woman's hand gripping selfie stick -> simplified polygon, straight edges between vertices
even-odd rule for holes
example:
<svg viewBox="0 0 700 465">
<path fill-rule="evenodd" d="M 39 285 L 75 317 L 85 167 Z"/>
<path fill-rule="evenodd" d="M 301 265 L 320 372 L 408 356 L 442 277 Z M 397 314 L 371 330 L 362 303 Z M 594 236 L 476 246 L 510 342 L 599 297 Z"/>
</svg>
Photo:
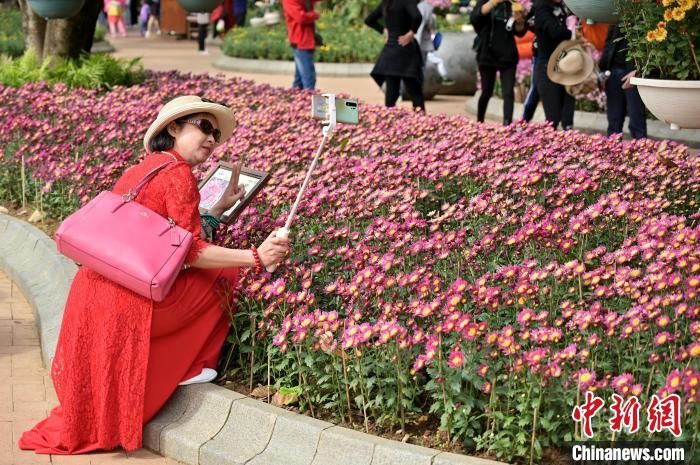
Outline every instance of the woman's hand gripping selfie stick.
<svg viewBox="0 0 700 465">
<path fill-rule="evenodd" d="M 276 237 L 287 238 L 290 232 L 291 223 L 294 219 L 301 199 L 307 188 L 314 170 L 326 143 L 332 136 L 336 126 L 336 117 L 335 94 L 322 94 L 327 101 L 328 115 L 329 119 L 323 122 L 323 138 L 311 163 L 299 192 L 289 214 L 284 226 L 275 233 Z M 274 272 L 277 268 L 279 264 L 273 264 L 266 267 L 267 272 Z"/>
</svg>

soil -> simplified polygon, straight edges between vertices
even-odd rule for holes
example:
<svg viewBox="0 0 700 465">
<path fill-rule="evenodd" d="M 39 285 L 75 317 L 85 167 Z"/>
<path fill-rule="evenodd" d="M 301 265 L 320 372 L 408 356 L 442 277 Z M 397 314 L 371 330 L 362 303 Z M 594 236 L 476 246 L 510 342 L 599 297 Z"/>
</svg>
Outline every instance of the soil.
<svg viewBox="0 0 700 465">
<path fill-rule="evenodd" d="M 20 206 L 18 207 L 6 202 L 0 202 L 0 206 L 5 207 L 8 211 L 9 215 L 27 222 L 32 214 L 38 209 L 29 203 L 24 209 Z M 41 220 L 32 224 L 49 236 L 49 238 L 53 239 L 54 235 L 60 224 L 60 221 L 46 217 Z"/>
<path fill-rule="evenodd" d="M 339 421 L 327 412 L 315 411 L 315 418 L 346 428 L 379 436 L 384 438 L 449 452 L 461 454 L 465 453 L 460 444 L 451 443 L 446 431 L 440 429 L 438 420 L 426 415 L 419 417 L 414 424 L 406 425 L 406 430 L 391 430 L 370 422 L 366 430 L 361 412 L 355 412 L 351 423 Z M 217 383 L 226 388 L 245 395 L 250 395 L 251 391 L 247 383 L 236 380 L 221 379 Z M 292 405 L 281 407 L 293 412 L 310 415 L 310 412 L 300 412 L 298 407 Z M 484 454 L 469 453 L 473 456 L 498 461 L 495 457 Z M 260 398 L 262 402 L 267 402 L 267 398 Z"/>
</svg>

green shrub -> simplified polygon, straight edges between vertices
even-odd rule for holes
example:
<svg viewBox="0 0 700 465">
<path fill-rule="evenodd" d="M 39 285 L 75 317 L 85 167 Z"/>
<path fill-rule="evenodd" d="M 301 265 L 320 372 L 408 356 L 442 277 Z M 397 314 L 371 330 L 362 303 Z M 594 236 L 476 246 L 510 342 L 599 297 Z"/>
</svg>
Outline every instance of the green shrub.
<svg viewBox="0 0 700 465">
<path fill-rule="evenodd" d="M 34 53 L 30 51 L 19 58 L 13 58 L 5 56 L 0 56 L 0 83 L 13 87 L 19 87 L 25 83 L 43 81 L 53 84 L 61 82 L 72 88 L 109 89 L 118 85 L 129 86 L 143 82 L 145 74 L 139 58 L 129 60 L 116 58 L 102 54 L 84 55 L 79 60 L 59 59 L 52 65 L 49 59 L 40 62 Z"/>
<path fill-rule="evenodd" d="M 15 57 L 22 55 L 24 51 L 24 44 L 22 28 L 22 20 L 21 11 L 14 9 L 10 9 L 0 8 L 0 55 L 7 55 Z"/>
<path fill-rule="evenodd" d="M 365 26 L 356 27 L 347 25 L 339 16 L 324 14 L 316 24 L 317 30 L 323 37 L 324 44 L 316 49 L 316 61 L 321 62 L 347 63 L 352 62 L 373 62 L 379 54 L 383 45 L 383 36 Z M 235 57 L 259 59 L 286 60 L 292 60 L 293 56 L 287 37 L 286 25 L 283 23 L 270 28 L 256 28 L 250 27 L 233 29 L 226 36 L 223 46 L 224 54 Z"/>
</svg>

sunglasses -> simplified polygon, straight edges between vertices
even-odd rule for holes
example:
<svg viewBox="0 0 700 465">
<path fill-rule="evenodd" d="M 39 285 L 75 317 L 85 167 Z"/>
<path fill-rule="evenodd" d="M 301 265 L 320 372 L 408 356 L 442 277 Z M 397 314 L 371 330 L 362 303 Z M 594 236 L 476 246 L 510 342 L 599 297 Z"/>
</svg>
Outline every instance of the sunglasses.
<svg viewBox="0 0 700 465">
<path fill-rule="evenodd" d="M 191 124 L 197 126 L 206 136 L 212 135 L 216 143 L 219 143 L 221 138 L 221 131 L 213 126 L 213 125 L 209 120 L 205 119 L 187 119 L 182 122 Z"/>
</svg>

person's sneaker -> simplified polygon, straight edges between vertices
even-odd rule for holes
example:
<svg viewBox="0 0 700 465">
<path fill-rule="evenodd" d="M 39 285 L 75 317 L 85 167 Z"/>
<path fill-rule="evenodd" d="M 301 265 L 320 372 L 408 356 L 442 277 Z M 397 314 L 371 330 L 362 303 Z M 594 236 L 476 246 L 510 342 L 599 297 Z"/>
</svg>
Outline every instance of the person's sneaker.
<svg viewBox="0 0 700 465">
<path fill-rule="evenodd" d="M 446 86 L 452 86 L 456 84 L 456 81 L 453 80 L 448 78 L 445 78 L 441 80 L 441 85 Z"/>
<path fill-rule="evenodd" d="M 213 369 L 209 368 L 203 368 L 200 374 L 187 380 L 180 382 L 179 385 L 182 386 L 193 384 L 202 383 L 207 383 L 215 379 L 217 375 L 217 371 Z"/>
<path fill-rule="evenodd" d="M 209 54 L 207 50 L 203 50 L 198 52 L 200 53 L 198 54 L 203 55 L 207 55 Z"/>
</svg>

